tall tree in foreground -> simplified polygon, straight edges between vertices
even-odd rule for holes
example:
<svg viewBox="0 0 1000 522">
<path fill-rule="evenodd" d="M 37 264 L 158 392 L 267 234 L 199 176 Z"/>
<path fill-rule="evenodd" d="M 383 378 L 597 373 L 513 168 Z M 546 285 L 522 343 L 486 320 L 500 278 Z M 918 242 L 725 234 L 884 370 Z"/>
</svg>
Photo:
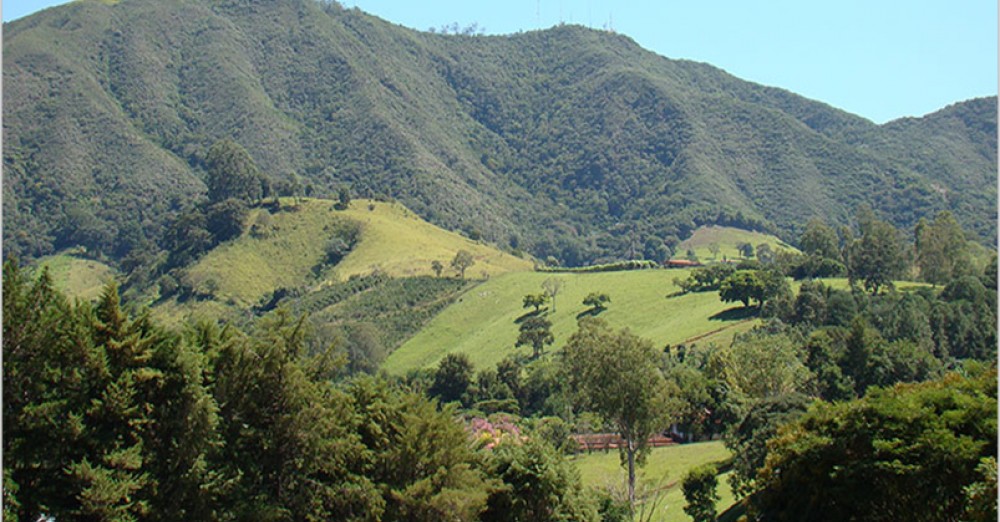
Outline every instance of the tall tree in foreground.
<svg viewBox="0 0 1000 522">
<path fill-rule="evenodd" d="M 578 331 L 571 336 L 564 351 L 565 369 L 571 389 L 577 390 L 580 403 L 614 424 L 625 444 L 620 449 L 622 462 L 628 471 L 628 498 L 634 510 L 636 466 L 642 464 L 648 451 L 648 438 L 669 426 L 673 393 L 658 366 L 659 356 L 651 343 L 638 337 L 626 330 L 614 331 L 601 319 L 589 318 L 581 321 Z"/>
</svg>

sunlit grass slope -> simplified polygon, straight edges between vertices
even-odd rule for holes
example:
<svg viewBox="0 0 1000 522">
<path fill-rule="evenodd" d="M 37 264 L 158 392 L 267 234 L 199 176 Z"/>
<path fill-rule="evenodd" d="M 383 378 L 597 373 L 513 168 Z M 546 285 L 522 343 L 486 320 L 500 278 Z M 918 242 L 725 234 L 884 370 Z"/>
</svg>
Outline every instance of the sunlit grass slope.
<svg viewBox="0 0 1000 522">
<path fill-rule="evenodd" d="M 716 341 L 729 342 L 734 325 L 744 326 L 738 314 L 727 314 L 726 319 L 714 316 L 734 306 L 720 301 L 717 293 L 711 292 L 672 296 L 678 289 L 673 283 L 673 278 L 687 278 L 688 270 L 649 270 L 581 274 L 513 273 L 492 279 L 467 291 L 459 300 L 440 313 L 420 332 L 395 351 L 382 366 L 391 373 L 402 373 L 410 369 L 433 366 L 448 352 L 465 352 L 478 368 L 487 367 L 516 352 L 530 354 L 530 347 L 515 348 L 518 331 L 517 319 L 532 309 L 521 308 L 524 295 L 542 293 L 542 282 L 550 278 L 561 280 L 564 286 L 556 297 L 555 310 L 548 315 L 556 341 L 547 351 L 559 350 L 576 328 L 578 315 L 587 310 L 581 301 L 591 292 L 607 293 L 611 299 L 608 309 L 599 315 L 616 328 L 629 327 L 633 332 L 654 342 L 657 348 L 714 332 Z"/>
<path fill-rule="evenodd" d="M 238 238 L 218 246 L 187 269 L 185 279 L 192 287 L 210 285 L 214 298 L 207 300 L 178 303 L 172 298 L 156 307 L 164 316 L 176 318 L 181 316 L 216 317 L 229 311 L 247 309 L 280 288 L 318 288 L 328 281 L 346 280 L 352 275 L 369 273 L 378 270 L 395 277 L 433 274 L 431 262 L 438 259 L 445 267 L 444 276 L 456 275 L 449 265 L 458 250 L 468 250 L 476 262 L 466 273 L 467 278 L 493 277 L 507 272 L 531 270 L 532 263 L 427 223 L 399 204 L 361 200 L 354 200 L 347 210 L 334 210 L 332 200 L 306 199 L 296 205 L 290 200 L 283 200 L 283 210 L 272 214 L 268 232 L 264 234 L 245 233 Z M 361 228 L 360 239 L 351 252 L 334 267 L 323 267 L 324 247 L 338 226 L 346 220 L 356 222 Z M 248 229 L 264 209 L 255 209 L 248 218 Z"/>
<path fill-rule="evenodd" d="M 683 511 L 685 501 L 680 482 L 689 470 L 700 465 L 725 460 L 731 455 L 720 441 L 707 442 L 664 447 L 652 449 L 645 466 L 639 470 L 637 491 L 649 491 L 662 488 L 656 515 L 650 520 L 686 522 L 691 520 Z M 617 450 L 579 455 L 571 460 L 580 472 L 582 481 L 585 486 L 605 489 L 610 488 L 621 491 L 625 488 L 626 472 L 621 466 Z M 728 473 L 718 476 L 718 492 L 721 498 L 717 504 L 717 512 L 721 513 L 736 501 L 729 485 Z"/>
<path fill-rule="evenodd" d="M 730 227 L 720 226 L 704 226 L 696 230 L 691 237 L 678 244 L 674 254 L 674 258 L 683 258 L 688 250 L 693 250 L 701 262 L 717 260 L 722 260 L 724 256 L 729 259 L 737 259 L 742 257 L 736 248 L 742 243 L 748 243 L 752 245 L 755 251 L 760 244 L 769 244 L 772 249 L 799 252 L 796 248 L 772 235 Z M 713 256 L 710 247 L 713 243 L 719 246 L 719 251 L 717 259 Z"/>
<path fill-rule="evenodd" d="M 111 267 L 99 261 L 77 257 L 68 253 L 63 253 L 44 257 L 38 260 L 36 270 L 38 274 L 44 266 L 48 268 L 55 287 L 69 297 L 90 300 L 97 299 L 107 284 L 115 279 L 116 271 Z"/>
<path fill-rule="evenodd" d="M 382 203 L 365 200 L 353 201 L 348 210 L 337 213 L 362 224 L 362 241 L 336 268 L 337 275 L 342 281 L 351 275 L 370 272 L 376 267 L 393 276 L 433 275 L 432 262 L 439 261 L 445 267 L 444 275 L 458 275 L 449 266 L 457 251 L 464 249 L 472 253 L 476 263 L 466 271 L 466 278 L 475 279 L 490 277 L 509 272 L 532 270 L 533 263 L 498 250 L 492 246 L 473 241 L 459 234 L 442 229 L 423 220 L 398 203 Z"/>
</svg>

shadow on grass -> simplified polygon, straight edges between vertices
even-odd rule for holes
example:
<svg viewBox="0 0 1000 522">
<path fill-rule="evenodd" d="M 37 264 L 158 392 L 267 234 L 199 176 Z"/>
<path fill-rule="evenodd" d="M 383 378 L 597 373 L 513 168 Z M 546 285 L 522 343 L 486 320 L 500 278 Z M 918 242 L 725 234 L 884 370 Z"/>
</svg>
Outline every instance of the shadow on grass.
<svg viewBox="0 0 1000 522">
<path fill-rule="evenodd" d="M 514 320 L 514 324 L 519 324 L 528 319 L 529 318 L 541 315 L 548 311 L 547 306 L 537 310 L 528 311 Z"/>
<path fill-rule="evenodd" d="M 586 317 L 595 317 L 607 309 L 605 308 L 591 308 L 581 312 L 576 315 L 576 318 L 578 321 Z"/>
<path fill-rule="evenodd" d="M 710 320 L 717 321 L 733 321 L 746 319 L 756 317 L 759 313 L 759 308 L 751 306 L 749 307 L 744 307 L 740 306 L 727 309 L 709 317 Z"/>
</svg>

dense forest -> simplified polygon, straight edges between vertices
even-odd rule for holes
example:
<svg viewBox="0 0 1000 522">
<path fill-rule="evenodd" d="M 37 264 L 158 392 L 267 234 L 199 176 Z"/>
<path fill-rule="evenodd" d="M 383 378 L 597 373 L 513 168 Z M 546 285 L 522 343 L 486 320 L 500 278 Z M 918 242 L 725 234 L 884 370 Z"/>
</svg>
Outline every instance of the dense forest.
<svg viewBox="0 0 1000 522">
<path fill-rule="evenodd" d="M 836 225 L 846 224 L 858 203 L 866 203 L 897 227 L 910 228 L 920 219 L 947 209 L 982 244 L 995 244 L 996 98 L 968 100 L 922 118 L 909 118 L 879 125 L 785 91 L 744 82 L 706 64 L 668 59 L 643 50 L 626 36 L 569 25 L 507 36 L 420 32 L 396 26 L 332 1 L 284 0 L 270 2 L 129 0 L 122 2 L 75 1 L 4 25 L 3 188 L 4 250 L 26 259 L 78 244 L 111 261 L 123 261 L 135 250 L 152 256 L 168 240 L 167 227 L 184 209 L 204 201 L 213 144 L 234 139 L 259 166 L 266 193 L 333 197 L 345 186 L 358 196 L 397 199 L 433 223 L 571 267 L 623 259 L 661 260 L 698 225 L 716 223 L 771 231 L 790 241 L 810 218 L 821 217 Z"/>
</svg>

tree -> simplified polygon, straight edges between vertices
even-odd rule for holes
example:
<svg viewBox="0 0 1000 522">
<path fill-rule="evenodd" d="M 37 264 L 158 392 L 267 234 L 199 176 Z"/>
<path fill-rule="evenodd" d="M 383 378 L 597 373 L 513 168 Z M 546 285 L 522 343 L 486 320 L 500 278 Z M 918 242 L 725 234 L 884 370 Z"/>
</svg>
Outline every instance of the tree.
<svg viewBox="0 0 1000 522">
<path fill-rule="evenodd" d="M 306 324 L 303 318 L 296 319 L 280 307 L 276 313 L 264 318 L 252 337 L 227 332 L 215 352 L 211 365 L 214 369 L 213 395 L 219 405 L 220 429 L 225 441 L 212 463 L 227 484 L 217 509 L 239 519 L 325 520 L 330 519 L 359 520 L 365 512 L 377 517 L 382 513 L 384 503 L 373 483 L 362 475 L 367 467 L 365 448 L 356 434 L 358 417 L 347 394 L 331 387 L 324 377 L 331 368 L 305 355 Z"/>
<path fill-rule="evenodd" d="M 524 320 L 520 326 L 520 333 L 515 346 L 531 345 L 533 349 L 533 358 L 538 358 L 543 351 L 545 345 L 551 345 L 554 341 L 554 337 L 550 330 L 551 326 L 551 322 L 544 317 L 536 316 L 532 316 Z"/>
<path fill-rule="evenodd" d="M 943 211 L 937 215 L 931 224 L 922 218 L 915 228 L 915 247 L 916 261 L 922 279 L 935 285 L 946 284 L 955 274 L 956 266 L 967 261 L 966 241 L 960 226 L 950 212 Z"/>
<path fill-rule="evenodd" d="M 634 510 L 635 500 L 635 471 L 637 463 L 641 465 L 648 450 L 648 438 L 668 426 L 672 410 L 671 391 L 658 366 L 659 355 L 650 342 L 639 338 L 626 330 L 614 331 L 604 321 L 594 318 L 586 318 L 580 322 L 579 329 L 569 340 L 564 351 L 564 366 L 569 387 L 577 391 L 577 400 L 615 426 L 617 432 L 624 442 L 620 449 L 620 456 L 628 471 L 628 498 Z"/>
<path fill-rule="evenodd" d="M 349 207 L 351 200 L 351 195 L 350 190 L 347 186 L 342 186 L 338 191 L 338 200 L 334 207 L 338 210 L 345 210 Z"/>
<path fill-rule="evenodd" d="M 754 255 L 754 249 L 753 245 L 747 242 L 743 242 L 738 245 L 737 249 L 742 257 L 746 259 L 751 259 Z"/>
<path fill-rule="evenodd" d="M 733 454 L 732 466 L 733 470 L 729 480 L 735 495 L 740 498 L 748 496 L 757 490 L 757 477 L 759 470 L 764 467 L 768 454 L 768 441 L 776 435 L 781 426 L 798 418 L 805 412 L 810 403 L 809 397 L 799 393 L 791 393 L 767 398 L 753 403 L 748 407 L 735 425 L 725 433 L 723 440 L 725 445 Z"/>
<path fill-rule="evenodd" d="M 206 157 L 208 196 L 210 201 L 217 202 L 232 198 L 242 200 L 249 203 L 261 199 L 262 193 L 261 176 L 254 161 L 243 147 L 231 139 L 226 138 L 215 142 L 210 149 Z"/>
<path fill-rule="evenodd" d="M 586 306 L 590 306 L 593 313 L 596 314 L 606 310 L 606 304 L 611 302 L 610 297 L 604 293 L 590 292 L 584 299 L 582 303 Z"/>
<path fill-rule="evenodd" d="M 500 485 L 489 494 L 486 511 L 480 517 L 484 522 L 519 521 L 583 521 L 596 519 L 596 512 L 586 496 L 577 473 L 572 464 L 547 444 L 535 437 L 525 442 L 509 441 L 501 442 L 487 457 L 487 466 L 490 476 L 501 480 Z"/>
<path fill-rule="evenodd" d="M 440 278 L 444 267 L 442 263 L 438 259 L 431 262 L 431 267 L 434 272 L 436 277 Z"/>
<path fill-rule="evenodd" d="M 800 238 L 799 245 L 802 252 L 808 255 L 815 255 L 825 259 L 840 260 L 840 254 L 839 242 L 836 231 L 827 225 L 820 219 L 814 218 L 808 222 L 805 230 Z"/>
<path fill-rule="evenodd" d="M 434 382 L 428 390 L 429 396 L 438 398 L 442 403 L 457 402 L 468 403 L 468 393 L 473 381 L 473 366 L 466 354 L 462 353 L 449 353 L 442 358 L 434 375 Z"/>
<path fill-rule="evenodd" d="M 552 311 L 556 312 L 556 297 L 563 287 L 565 282 L 561 279 L 552 277 L 547 279 L 542 283 L 542 287 L 546 294 L 551 298 L 552 304 Z"/>
<path fill-rule="evenodd" d="M 717 492 L 717 476 L 718 470 L 712 463 L 692 468 L 685 476 L 682 483 L 683 494 L 687 503 L 684 508 L 684 512 L 691 516 L 694 522 L 716 522 L 716 504 L 720 498 Z"/>
<path fill-rule="evenodd" d="M 799 347 L 787 334 L 769 334 L 765 332 L 751 332 L 738 338 L 729 347 L 720 347 L 712 352 L 709 358 L 710 372 L 727 385 L 731 399 L 746 402 L 752 402 L 793 393 L 809 391 L 812 386 L 813 376 L 803 362 Z"/>
<path fill-rule="evenodd" d="M 460 276 L 463 280 L 467 269 L 475 264 L 475 260 L 470 252 L 463 250 L 459 250 L 451 262 L 451 267 L 459 272 Z"/>
<path fill-rule="evenodd" d="M 862 235 L 859 239 L 854 239 L 847 249 L 847 267 L 848 277 L 852 284 L 861 281 L 865 289 L 875 295 L 884 286 L 892 287 L 892 281 L 902 275 L 906 265 L 903 246 L 897 230 L 888 223 L 872 218 L 861 223 Z"/>
<path fill-rule="evenodd" d="M 248 214 L 248 209 L 243 201 L 231 198 L 208 206 L 206 213 L 206 228 L 214 237 L 216 242 L 221 242 L 238 237 L 242 234 L 244 222 Z"/>
<path fill-rule="evenodd" d="M 534 307 L 536 313 L 540 311 L 541 306 L 542 306 L 548 301 L 549 297 L 547 294 L 541 293 L 543 294 L 529 294 L 524 296 L 523 301 L 523 308 Z"/>
<path fill-rule="evenodd" d="M 356 511 L 352 518 L 363 520 L 401 520 L 417 522 L 433 522 L 443 520 L 469 522 L 475 521 L 486 506 L 487 495 L 497 487 L 497 482 L 484 476 L 480 458 L 469 443 L 469 437 L 461 422 L 456 421 L 457 412 L 449 405 L 440 408 L 431 401 L 417 394 L 395 389 L 382 379 L 364 377 L 352 380 L 347 389 L 359 420 L 355 431 L 368 458 L 364 477 L 377 485 L 384 510 Z"/>
<path fill-rule="evenodd" d="M 717 259 L 720 251 L 720 247 L 718 243 L 713 242 L 708 245 L 708 250 L 712 253 L 713 259 Z"/>
<path fill-rule="evenodd" d="M 326 258 L 326 262 L 331 265 L 334 265 L 340 262 L 350 251 L 350 246 L 342 238 L 334 236 L 327 241 L 324 247 L 324 251 Z"/>
<path fill-rule="evenodd" d="M 775 259 L 775 253 L 770 244 L 766 243 L 762 243 L 757 246 L 756 251 L 756 256 L 758 260 L 761 264 L 766 265 L 773 263 Z"/>
<path fill-rule="evenodd" d="M 870 391 L 863 399 L 848 402 L 815 404 L 800 420 L 781 429 L 770 445 L 766 464 L 758 475 L 759 491 L 751 499 L 751 515 L 767 520 L 814 520 L 923 521 L 962 520 L 969 509 L 968 487 L 982 481 L 978 466 L 986 459 L 996 456 L 996 369 L 974 373 L 970 378 L 951 374 L 939 380 Z"/>
<path fill-rule="evenodd" d="M 750 270 L 738 270 L 728 277 L 720 284 L 719 291 L 720 298 L 725 302 L 734 302 L 738 301 L 743 303 L 744 307 L 749 307 L 751 301 L 756 300 L 758 303 L 762 303 L 764 299 L 764 284 L 759 275 L 760 271 Z"/>
<path fill-rule="evenodd" d="M 23 520 L 57 519 L 205 519 L 214 493 L 205 462 L 216 443 L 216 404 L 206 389 L 204 363 L 186 340 L 155 327 L 147 316 L 131 317 L 122 310 L 116 285 L 109 285 L 94 306 L 86 304 L 71 305 L 53 289 L 46 271 L 33 284 L 24 279 L 13 262 L 4 265 L 3 298 L 3 333 L 4 511 Z"/>
</svg>

